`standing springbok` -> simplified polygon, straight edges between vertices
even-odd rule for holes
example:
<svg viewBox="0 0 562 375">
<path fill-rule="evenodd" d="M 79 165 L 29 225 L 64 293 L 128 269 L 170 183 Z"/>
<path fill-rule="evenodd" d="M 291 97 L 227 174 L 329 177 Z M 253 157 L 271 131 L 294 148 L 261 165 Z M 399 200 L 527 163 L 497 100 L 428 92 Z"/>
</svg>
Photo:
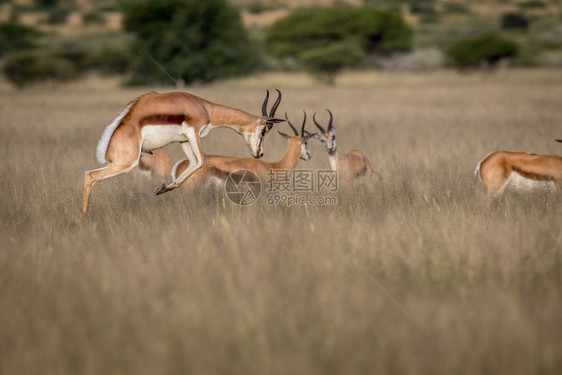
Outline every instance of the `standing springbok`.
<svg viewBox="0 0 562 375">
<path fill-rule="evenodd" d="M 175 162 L 167 152 L 161 149 L 157 149 L 159 150 L 154 150 L 150 153 L 142 153 L 137 167 L 139 171 L 143 174 L 147 173 L 149 177 L 153 179 L 155 178 L 162 179 L 168 178 L 175 163 Z"/>
<path fill-rule="evenodd" d="M 285 118 L 295 135 L 291 136 L 279 131 L 278 132 L 282 137 L 288 140 L 288 147 L 282 159 L 276 162 L 269 162 L 252 158 L 243 158 L 214 155 L 205 155 L 205 166 L 195 173 L 192 179 L 187 182 L 190 188 L 204 185 L 211 179 L 224 180 L 232 173 L 242 170 L 249 170 L 255 173 L 262 182 L 267 180 L 269 170 L 293 170 L 300 159 L 305 160 L 309 160 L 311 156 L 306 142 L 317 134 L 305 134 L 306 112 L 304 112 L 304 116 L 301 128 L 301 135 L 289 120 L 285 112 Z M 191 161 L 186 159 L 176 163 L 171 172 L 174 178 L 182 174 L 184 170 L 188 169 Z"/>
<path fill-rule="evenodd" d="M 479 177 L 487 189 L 490 196 L 497 197 L 507 190 L 523 193 L 542 191 L 554 191 L 562 185 L 562 157 L 557 155 L 540 155 L 523 152 L 503 151 L 497 151 L 491 153 L 479 162 L 474 173 L 475 179 Z"/>
<path fill-rule="evenodd" d="M 255 159 L 263 156 L 262 144 L 265 136 L 275 123 L 283 122 L 286 120 L 274 118 L 275 112 L 281 101 L 281 92 L 277 90 L 278 96 L 268 116 L 267 107 L 269 96 L 268 90 L 262 106 L 262 116 L 253 115 L 241 110 L 214 103 L 185 92 L 158 93 L 153 91 L 140 96 L 129 103 L 104 131 L 97 147 L 96 155 L 99 162 L 105 164 L 102 168 L 86 171 L 83 191 L 82 210 L 83 214 L 87 213 L 89 196 L 94 183 L 100 180 L 129 172 L 137 166 L 141 152 L 148 152 L 178 141 L 190 162 L 189 167 L 167 185 L 163 185 L 157 190 L 156 195 L 175 189 L 203 165 L 204 159 L 200 146 L 200 138 L 206 136 L 211 129 L 217 127 L 229 127 L 243 136 Z"/>
<path fill-rule="evenodd" d="M 360 151 L 355 149 L 350 151 L 342 156 L 338 156 L 337 150 L 335 130 L 333 124 L 333 116 L 330 110 L 326 109 L 329 114 L 329 121 L 326 130 L 316 121 L 316 112 L 313 116 L 313 121 L 321 133 L 316 135 L 315 138 L 321 141 L 326 147 L 329 157 L 331 169 L 338 171 L 338 178 L 343 181 L 352 181 L 361 178 L 371 179 L 373 171 L 370 163 L 366 156 Z"/>
</svg>

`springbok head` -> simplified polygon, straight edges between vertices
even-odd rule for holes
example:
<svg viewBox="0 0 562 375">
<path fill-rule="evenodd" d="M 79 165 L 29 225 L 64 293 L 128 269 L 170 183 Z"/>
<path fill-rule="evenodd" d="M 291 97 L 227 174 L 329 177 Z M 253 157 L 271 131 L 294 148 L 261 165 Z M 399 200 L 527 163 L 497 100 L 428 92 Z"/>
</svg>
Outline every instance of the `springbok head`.
<svg viewBox="0 0 562 375">
<path fill-rule="evenodd" d="M 267 107 L 269 99 L 269 90 L 266 91 L 266 95 L 262 105 L 262 116 L 257 121 L 257 125 L 255 131 L 248 133 L 245 137 L 252 154 L 256 158 L 261 158 L 263 155 L 262 145 L 266 134 L 270 131 L 274 124 L 287 121 L 284 119 L 279 119 L 274 117 L 276 111 L 281 101 L 282 96 L 280 91 L 276 89 L 278 96 L 271 108 L 268 115 L 267 111 Z"/>
<path fill-rule="evenodd" d="M 301 128 L 301 132 L 300 136 L 299 133 L 293 124 L 289 120 L 286 111 L 285 114 L 285 118 L 287 122 L 293 131 L 294 136 L 290 136 L 280 131 L 277 132 L 284 138 L 289 140 L 292 139 L 296 141 L 300 142 L 301 148 L 300 159 L 305 160 L 310 160 L 311 154 L 308 148 L 307 141 L 311 138 L 317 135 L 316 133 L 312 134 L 306 131 L 305 128 L 307 116 L 305 111 L 303 110 L 304 115 Z"/>
<path fill-rule="evenodd" d="M 337 151 L 336 136 L 335 130 L 333 126 L 333 117 L 332 112 L 328 109 L 326 109 L 329 115 L 329 121 L 326 129 L 323 128 L 317 121 L 315 117 L 316 113 L 313 116 L 313 120 L 315 124 L 321 133 L 314 137 L 322 142 L 325 146 L 329 154 L 332 155 Z"/>
</svg>

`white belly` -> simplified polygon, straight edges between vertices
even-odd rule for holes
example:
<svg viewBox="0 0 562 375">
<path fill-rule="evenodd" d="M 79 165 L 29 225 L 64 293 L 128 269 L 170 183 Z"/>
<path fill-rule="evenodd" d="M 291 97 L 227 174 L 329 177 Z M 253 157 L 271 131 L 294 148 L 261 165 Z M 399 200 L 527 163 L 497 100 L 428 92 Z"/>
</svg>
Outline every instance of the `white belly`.
<svg viewBox="0 0 562 375">
<path fill-rule="evenodd" d="M 521 193 L 525 193 L 554 191 L 556 190 L 556 184 L 552 181 L 539 181 L 523 177 L 519 173 L 512 172 L 506 181 L 502 190 L 506 189 L 517 192 Z"/>
<path fill-rule="evenodd" d="M 182 126 L 178 125 L 145 125 L 142 129 L 141 133 L 142 135 L 142 151 L 149 151 L 161 148 L 170 143 L 188 141 L 182 130 Z"/>
</svg>

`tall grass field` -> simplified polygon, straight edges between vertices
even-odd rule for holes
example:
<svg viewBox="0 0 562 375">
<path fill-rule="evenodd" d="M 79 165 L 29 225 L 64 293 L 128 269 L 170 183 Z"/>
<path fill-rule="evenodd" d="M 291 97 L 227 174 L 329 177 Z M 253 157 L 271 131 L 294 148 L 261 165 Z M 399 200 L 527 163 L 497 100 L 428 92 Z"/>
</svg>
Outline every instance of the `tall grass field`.
<svg viewBox="0 0 562 375">
<path fill-rule="evenodd" d="M 259 114 L 265 88 L 280 87 L 284 96 L 278 114 L 286 112 L 299 124 L 302 108 L 326 122 L 326 107 L 334 113 L 339 153 L 359 148 L 382 177 L 369 185 L 340 186 L 337 206 L 270 206 L 263 197 L 254 205 L 239 207 L 223 199 L 209 199 L 177 190 L 157 197 L 153 194 L 163 181 L 146 180 L 136 172 L 98 182 L 93 189 L 88 216 L 79 219 L 84 171 L 96 168 L 95 147 L 104 128 L 130 100 L 147 90 L 166 91 L 170 88 L 112 89 L 73 87 L 0 90 L 0 373 L 7 374 L 439 374 L 562 374 L 562 194 L 509 195 L 490 203 L 480 181 L 473 182 L 473 171 L 480 160 L 493 150 L 520 150 L 544 154 L 562 154 L 562 145 L 553 141 L 562 137 L 562 70 L 518 70 L 480 75 L 459 75 L 449 72 L 390 76 L 377 73 L 343 77 L 340 86 L 326 87 L 277 76 L 193 88 L 188 91 L 210 100 Z M 204 153 L 251 156 L 242 137 L 229 130 L 215 129 L 202 142 Z M 298 163 L 302 169 L 330 168 L 326 151 L 319 142 L 310 140 L 311 161 Z M 265 139 L 265 160 L 276 160 L 282 157 L 287 142 L 272 130 Z M 183 157 L 178 144 L 165 147 L 176 160 Z M 290 133 L 287 124 L 275 128 Z"/>
</svg>

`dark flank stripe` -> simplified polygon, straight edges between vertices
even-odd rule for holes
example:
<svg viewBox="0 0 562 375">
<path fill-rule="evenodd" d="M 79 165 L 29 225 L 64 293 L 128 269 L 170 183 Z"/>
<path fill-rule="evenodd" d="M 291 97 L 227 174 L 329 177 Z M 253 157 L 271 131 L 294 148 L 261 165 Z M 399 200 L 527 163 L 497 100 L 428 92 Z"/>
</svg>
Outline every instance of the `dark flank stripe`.
<svg viewBox="0 0 562 375">
<path fill-rule="evenodd" d="M 140 121 L 140 125 L 161 125 L 174 124 L 181 125 L 185 118 L 185 115 L 181 114 L 175 114 L 171 115 L 167 114 L 154 114 L 143 117 Z"/>
<path fill-rule="evenodd" d="M 531 179 L 537 181 L 552 181 L 553 177 L 546 175 L 542 175 L 524 171 L 520 169 L 516 168 L 513 168 L 514 171 L 524 177 L 528 179 Z"/>
</svg>

